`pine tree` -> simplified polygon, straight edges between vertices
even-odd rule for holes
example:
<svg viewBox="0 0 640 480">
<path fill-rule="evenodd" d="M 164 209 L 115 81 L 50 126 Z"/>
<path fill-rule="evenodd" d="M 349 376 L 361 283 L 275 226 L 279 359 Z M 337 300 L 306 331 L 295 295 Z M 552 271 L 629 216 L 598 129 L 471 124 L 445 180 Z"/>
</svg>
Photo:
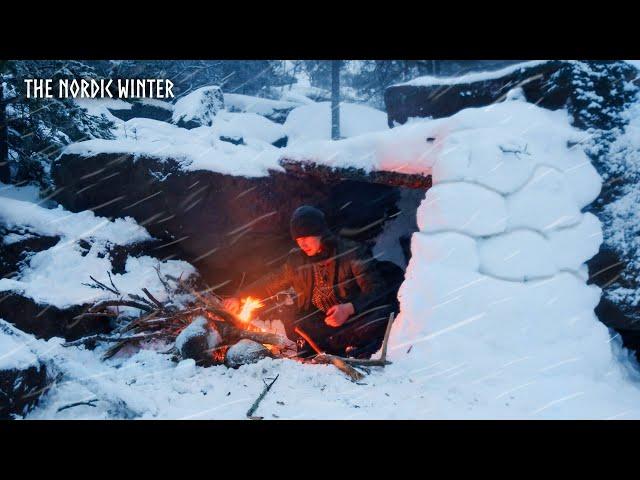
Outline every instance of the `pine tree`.
<svg viewBox="0 0 640 480">
<path fill-rule="evenodd" d="M 10 170 L 8 158 L 8 129 L 6 111 L 7 102 L 5 100 L 5 80 L 8 76 L 11 65 L 9 61 L 3 60 L 0 63 L 0 181 L 6 183 L 10 183 Z"/>
<path fill-rule="evenodd" d="M 8 165 L 11 170 L 11 180 L 17 182 L 23 181 L 39 183 L 43 187 L 50 186 L 49 172 L 52 161 L 59 156 L 63 148 L 70 143 L 95 138 L 112 138 L 111 129 L 114 125 L 104 116 L 98 117 L 90 115 L 76 104 L 73 99 L 52 99 L 27 98 L 24 80 L 28 78 L 51 78 L 55 86 L 60 78 L 97 78 L 94 68 L 82 62 L 76 61 L 30 61 L 13 61 L 6 65 L 5 82 L 4 102 L 6 115 L 7 153 Z"/>
</svg>

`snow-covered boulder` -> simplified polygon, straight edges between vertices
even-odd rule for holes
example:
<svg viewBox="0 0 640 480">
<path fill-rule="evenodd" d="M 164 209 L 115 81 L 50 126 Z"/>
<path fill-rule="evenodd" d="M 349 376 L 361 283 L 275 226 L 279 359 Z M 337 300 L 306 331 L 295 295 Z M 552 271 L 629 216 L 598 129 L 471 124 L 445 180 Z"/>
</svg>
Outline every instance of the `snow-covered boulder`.
<svg viewBox="0 0 640 480">
<path fill-rule="evenodd" d="M 228 93 L 224 93 L 224 102 L 226 110 L 230 112 L 253 113 L 265 117 L 274 122 L 281 124 L 285 121 L 290 111 L 294 108 L 300 105 L 300 102 L 287 101 L 283 100 L 275 100 L 247 95 Z"/>
<path fill-rule="evenodd" d="M 291 143 L 313 140 L 327 140 L 331 138 L 331 102 L 320 102 L 298 107 L 291 111 L 284 124 L 285 129 L 289 137 Z M 340 107 L 340 135 L 344 138 L 352 137 L 366 133 L 387 130 L 386 114 L 373 108 L 363 105 L 341 102 Z"/>
<path fill-rule="evenodd" d="M 174 107 L 171 103 L 156 99 L 146 98 L 133 100 L 123 108 L 117 108 L 118 106 L 107 107 L 111 114 L 119 119 L 126 121 L 135 118 L 145 118 L 168 122 L 172 121 Z M 85 100 L 87 103 L 93 100 Z"/>
<path fill-rule="evenodd" d="M 206 86 L 197 89 L 190 93 L 176 100 L 173 108 L 172 121 L 180 127 L 189 128 L 195 128 L 199 126 L 210 126 L 218 112 L 224 108 L 224 97 L 221 89 L 217 86 Z"/>
<path fill-rule="evenodd" d="M 175 342 L 175 346 L 183 359 L 192 359 L 198 364 L 204 366 L 211 366 L 214 362 L 214 358 L 212 350 L 221 344 L 222 339 L 218 331 L 212 326 L 209 323 L 205 317 L 197 316 L 178 336 Z"/>
<path fill-rule="evenodd" d="M 283 147 L 287 145 L 287 135 L 283 126 L 268 119 L 256 113 L 233 113 L 222 111 L 218 115 L 212 129 L 213 134 L 219 139 L 230 141 L 235 144 L 250 145 L 265 143 L 279 147 Z"/>
<path fill-rule="evenodd" d="M 37 244 L 37 248 L 13 258 L 14 274 L 0 279 L 0 292 L 4 298 L 0 305 L 0 316 L 13 323 L 24 331 L 46 338 L 57 336 L 71 339 L 90 334 L 107 331 L 110 327 L 107 318 L 76 318 L 93 302 L 108 298 L 109 292 L 91 287 L 90 275 L 108 285 L 113 280 L 122 294 L 138 292 L 143 285 L 161 296 L 166 295 L 154 269 L 158 264 L 170 274 L 178 276 L 182 273 L 187 276 L 194 273 L 193 267 L 183 262 L 169 260 L 164 262 L 148 256 L 140 256 L 139 246 L 146 244 L 146 248 L 157 247 L 146 230 L 129 217 L 112 220 L 97 216 L 91 211 L 72 213 L 60 207 L 46 208 L 39 203 L 0 196 L 0 228 L 19 233 L 23 239 L 17 245 Z M 10 243 L 0 248 L 6 260 L 16 244 Z"/>
<path fill-rule="evenodd" d="M 403 124 L 412 117 L 425 117 L 440 118 L 452 115 L 465 108 L 490 105 L 507 97 L 509 91 L 517 87 L 526 101 L 538 104 L 546 108 L 555 109 L 563 107 L 569 97 L 572 88 L 568 80 L 566 70 L 567 63 L 559 61 L 530 61 L 509 66 L 496 71 L 472 73 L 456 77 L 420 77 L 404 83 L 391 86 L 385 90 L 385 101 L 389 125 Z"/>
</svg>

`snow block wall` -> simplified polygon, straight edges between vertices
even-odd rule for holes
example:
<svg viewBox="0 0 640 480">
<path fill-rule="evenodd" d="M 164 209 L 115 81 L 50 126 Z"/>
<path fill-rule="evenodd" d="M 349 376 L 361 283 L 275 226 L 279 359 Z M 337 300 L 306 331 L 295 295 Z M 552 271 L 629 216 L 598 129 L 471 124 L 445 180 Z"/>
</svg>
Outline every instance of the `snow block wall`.
<svg viewBox="0 0 640 480">
<path fill-rule="evenodd" d="M 600 288 L 586 284 L 588 273 L 584 263 L 597 253 L 602 240 L 601 224 L 594 215 L 580 211 L 599 195 L 601 180 L 583 151 L 575 146 L 579 139 L 562 112 L 552 113 L 522 102 L 510 102 L 493 107 L 461 112 L 450 120 L 451 131 L 440 139 L 442 152 L 432 159 L 433 188 L 429 190 L 417 213 L 420 231 L 412 237 L 412 258 L 400 294 L 401 312 L 391 338 L 391 354 L 407 369 L 421 369 L 438 362 L 452 369 L 446 376 L 432 381 L 448 383 L 462 395 L 472 393 L 485 408 L 510 406 L 500 416 L 545 415 L 567 418 L 589 416 L 601 406 L 603 414 L 621 399 L 615 383 L 623 377 L 612 354 L 610 333 L 593 312 L 600 299 Z M 481 114 L 486 121 L 471 125 Z M 603 403 L 594 402 L 592 396 L 601 396 Z M 639 398 L 634 390 L 628 401 Z"/>
<path fill-rule="evenodd" d="M 482 108 L 466 109 L 446 119 L 417 119 L 387 132 L 345 140 L 331 148 L 317 146 L 298 152 L 299 157 L 339 166 L 355 165 L 370 168 L 432 175 L 433 185 L 417 211 L 418 232 L 412 236 L 412 255 L 400 293 L 401 311 L 392 330 L 389 347 L 393 374 L 424 385 L 425 392 L 440 392 L 426 416 L 461 418 L 607 418 L 620 414 L 627 415 L 640 398 L 638 389 L 631 385 L 608 330 L 593 313 L 602 292 L 595 285 L 587 285 L 588 273 L 585 262 L 597 253 L 602 240 L 601 224 L 593 214 L 581 212 L 600 193 L 601 179 L 580 145 L 588 134 L 572 127 L 567 111 L 550 111 L 521 100 L 521 95 L 509 95 L 512 100 Z"/>
</svg>

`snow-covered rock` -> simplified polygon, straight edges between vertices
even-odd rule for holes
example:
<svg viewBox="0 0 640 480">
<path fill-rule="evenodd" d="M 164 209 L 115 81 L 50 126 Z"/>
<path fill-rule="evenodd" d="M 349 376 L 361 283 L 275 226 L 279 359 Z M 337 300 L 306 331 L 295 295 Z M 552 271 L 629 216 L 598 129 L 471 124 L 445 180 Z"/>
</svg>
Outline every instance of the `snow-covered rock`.
<svg viewBox="0 0 640 480">
<path fill-rule="evenodd" d="M 215 328 L 211 326 L 205 317 L 198 316 L 179 334 L 175 341 L 175 345 L 183 359 L 191 359 L 200 365 L 207 366 L 211 365 L 213 360 L 212 350 L 222 343 L 222 339 L 219 333 Z"/>
<path fill-rule="evenodd" d="M 268 119 L 256 113 L 230 113 L 222 110 L 218 115 L 212 129 L 214 135 L 218 138 L 222 138 L 237 139 L 245 145 L 253 145 L 259 142 L 270 144 L 286 143 L 287 134 L 283 126 Z"/>
<path fill-rule="evenodd" d="M 263 345 L 257 342 L 247 339 L 241 339 L 227 350 L 225 358 L 225 366 L 232 368 L 237 368 L 242 365 L 247 364 L 254 363 L 264 358 L 272 356 L 269 350 Z"/>
<path fill-rule="evenodd" d="M 18 338 L 3 329 L 0 329 L 0 419 L 7 419 L 27 414 L 35 406 L 46 389 L 46 385 L 49 380 L 46 366 Z M 4 320 L 0 319 L 0 327 L 4 326 Z"/>
<path fill-rule="evenodd" d="M 86 109 L 89 114 L 99 116 L 103 115 L 115 123 L 116 126 L 133 118 L 146 118 L 166 122 L 172 121 L 173 105 L 168 102 L 156 99 L 148 98 L 144 98 L 127 101 L 119 99 L 98 99 L 74 99 L 75 103 L 81 107 Z"/>
<path fill-rule="evenodd" d="M 206 86 L 197 89 L 190 93 L 176 100 L 173 108 L 172 121 L 180 126 L 187 128 L 193 128 L 199 126 L 210 126 L 219 110 L 224 109 L 224 97 L 221 89 L 217 86 Z"/>
<path fill-rule="evenodd" d="M 228 93 L 224 93 L 224 101 L 226 110 L 232 112 L 253 113 L 265 117 L 274 122 L 281 124 L 285 121 L 290 111 L 301 104 L 297 102 L 282 100 L 276 100 L 239 94 Z M 303 103 L 309 103 L 312 101 L 308 100 Z"/>
<path fill-rule="evenodd" d="M 456 77 L 420 77 L 404 83 L 393 85 L 385 90 L 385 103 L 389 118 L 389 125 L 404 124 L 410 117 L 425 117 L 440 118 L 452 115 L 465 108 L 489 105 L 505 99 L 514 88 L 520 88 L 523 98 L 532 103 L 539 104 L 544 107 L 554 109 L 564 107 L 572 89 L 565 74 L 570 67 L 569 62 L 555 61 L 530 61 L 512 65 L 495 71 L 471 73 Z M 515 98 L 512 93 L 508 99 Z"/>
<path fill-rule="evenodd" d="M 24 330 L 46 338 L 56 335 L 70 338 L 108 330 L 108 324 L 103 318 L 76 320 L 86 305 L 110 297 L 111 293 L 88 286 L 91 276 L 109 285 L 108 273 L 112 273 L 112 279 L 122 294 L 138 293 L 142 285 L 161 297 L 167 296 L 154 268 L 159 265 L 167 274 L 188 276 L 195 273 L 194 268 L 185 262 L 170 260 L 162 262 L 148 256 L 133 257 L 120 250 L 119 262 L 124 262 L 123 271 L 115 272 L 112 251 L 118 247 L 127 247 L 152 240 L 148 232 L 130 217 L 111 219 L 97 216 L 90 210 L 74 213 L 59 207 L 48 209 L 37 203 L 0 196 L 0 228 L 5 229 L 16 229 L 34 236 L 21 242 L 2 247 L 2 252 L 10 251 L 16 246 L 35 245 L 27 256 L 13 257 L 15 269 L 12 276 L 0 279 L 0 291 L 4 295 L 0 306 L 0 314 Z"/>
</svg>

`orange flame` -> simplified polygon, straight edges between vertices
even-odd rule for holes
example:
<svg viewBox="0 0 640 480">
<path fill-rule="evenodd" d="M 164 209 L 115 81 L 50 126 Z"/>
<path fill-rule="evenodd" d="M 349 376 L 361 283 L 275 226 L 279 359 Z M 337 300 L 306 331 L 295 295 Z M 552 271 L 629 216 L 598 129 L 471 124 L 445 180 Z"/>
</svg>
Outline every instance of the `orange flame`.
<svg viewBox="0 0 640 480">
<path fill-rule="evenodd" d="M 240 312 L 238 316 L 244 323 L 248 323 L 252 317 L 253 311 L 263 306 L 263 302 L 250 296 L 245 298 L 241 302 L 241 308 Z"/>
</svg>

